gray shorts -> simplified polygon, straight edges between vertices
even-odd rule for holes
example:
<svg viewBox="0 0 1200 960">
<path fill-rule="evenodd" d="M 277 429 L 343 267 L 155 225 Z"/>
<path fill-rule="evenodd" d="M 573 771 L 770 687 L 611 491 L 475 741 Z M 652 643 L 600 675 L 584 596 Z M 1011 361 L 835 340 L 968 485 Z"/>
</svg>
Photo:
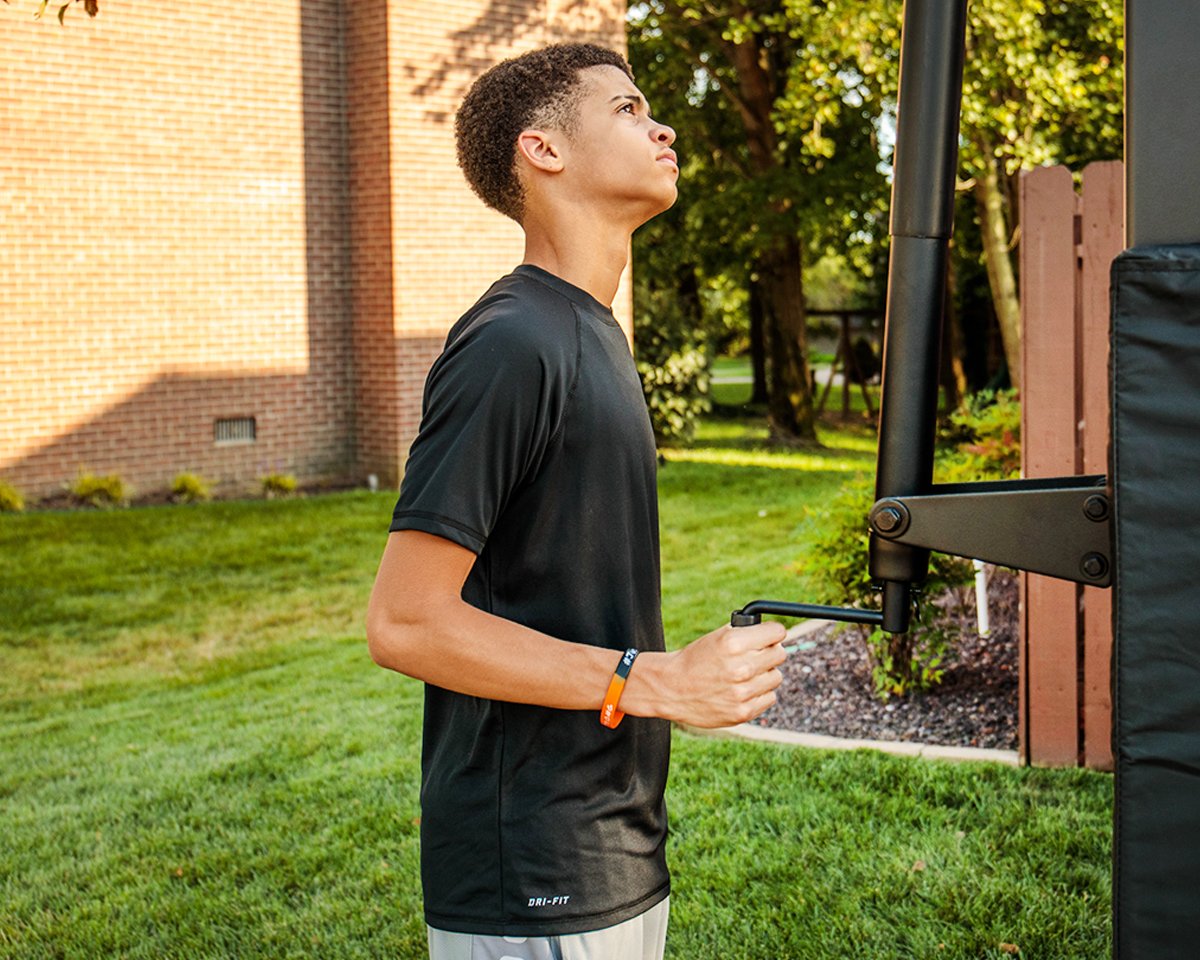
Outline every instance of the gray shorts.
<svg viewBox="0 0 1200 960">
<path fill-rule="evenodd" d="M 509 937 L 494 935 L 479 935 L 449 932 L 427 927 L 430 960 L 661 960 L 664 951 L 669 909 L 669 897 L 642 914 L 614 926 L 578 934 L 544 937 Z"/>
</svg>

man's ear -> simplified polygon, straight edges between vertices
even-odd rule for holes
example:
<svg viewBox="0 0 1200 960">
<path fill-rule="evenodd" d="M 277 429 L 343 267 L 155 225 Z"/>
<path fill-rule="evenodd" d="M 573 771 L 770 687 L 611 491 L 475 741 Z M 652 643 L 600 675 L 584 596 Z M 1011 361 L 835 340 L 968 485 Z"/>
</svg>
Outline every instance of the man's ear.
<svg viewBox="0 0 1200 960">
<path fill-rule="evenodd" d="M 549 173 L 557 173 L 564 168 L 563 157 L 559 146 L 547 132 L 535 129 L 526 129 L 519 134 L 517 142 L 518 155 L 536 169 Z"/>
</svg>

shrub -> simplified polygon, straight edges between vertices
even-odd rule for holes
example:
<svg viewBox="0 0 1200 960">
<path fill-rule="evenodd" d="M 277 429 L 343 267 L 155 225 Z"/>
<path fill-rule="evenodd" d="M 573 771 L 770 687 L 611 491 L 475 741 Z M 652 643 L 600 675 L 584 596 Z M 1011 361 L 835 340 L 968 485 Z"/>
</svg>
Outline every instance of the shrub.
<svg viewBox="0 0 1200 960">
<path fill-rule="evenodd" d="M 697 417 L 711 408 L 709 396 L 709 352 L 705 345 L 712 340 L 706 328 L 706 312 L 700 288 L 701 280 L 694 265 L 681 265 L 663 256 L 664 248 L 650 240 L 653 232 L 668 230 L 666 220 L 655 220 L 649 234 L 642 235 L 637 242 L 642 254 L 635 276 L 634 317 L 634 340 L 637 365 L 653 429 L 658 442 L 688 441 L 694 433 Z"/>
<path fill-rule="evenodd" d="M 118 474 L 98 475 L 81 470 L 76 479 L 70 486 L 70 492 L 77 502 L 101 508 L 108 508 L 127 505 L 132 491 Z"/>
<path fill-rule="evenodd" d="M 210 483 L 199 475 L 189 472 L 181 472 L 172 480 L 171 491 L 174 501 L 185 503 L 190 503 L 210 500 L 212 495 Z"/>
<path fill-rule="evenodd" d="M 1015 391 L 979 391 L 950 416 L 948 426 L 943 430 L 941 441 L 953 447 L 940 456 L 938 466 L 938 482 L 966 482 L 1013 478 L 1019 476 L 1021 463 L 1020 431 L 1021 421 L 1021 408 Z"/>
<path fill-rule="evenodd" d="M 846 485 L 821 512 L 820 527 L 812 537 L 804 566 L 815 574 L 817 591 L 826 603 L 879 610 L 880 596 L 873 586 L 868 571 L 869 528 L 866 519 L 873 500 L 873 486 L 868 477 L 861 476 Z M 890 634 L 862 625 L 847 625 L 859 632 L 871 659 L 874 690 L 881 699 L 932 688 L 941 682 L 943 661 L 954 639 L 943 629 L 917 620 L 906 634 Z M 922 589 L 929 594 L 970 582 L 974 573 L 968 561 L 933 552 L 928 577 Z"/>
<path fill-rule="evenodd" d="M 261 477 L 260 481 L 264 495 L 269 499 L 281 496 L 287 496 L 296 492 L 297 482 L 294 474 L 274 473 Z"/>
<path fill-rule="evenodd" d="M 24 499 L 18 490 L 10 484 L 4 481 L 0 480 L 0 512 L 23 512 L 25 504 Z"/>
<path fill-rule="evenodd" d="M 649 347 L 638 352 L 644 357 L 637 364 L 655 436 L 659 441 L 690 440 L 694 432 L 697 417 L 712 408 L 708 395 L 709 381 L 708 357 L 701 349 L 685 343 L 673 350 L 662 339 L 651 336 Z M 656 346 L 660 350 L 657 356 L 652 355 Z"/>
</svg>

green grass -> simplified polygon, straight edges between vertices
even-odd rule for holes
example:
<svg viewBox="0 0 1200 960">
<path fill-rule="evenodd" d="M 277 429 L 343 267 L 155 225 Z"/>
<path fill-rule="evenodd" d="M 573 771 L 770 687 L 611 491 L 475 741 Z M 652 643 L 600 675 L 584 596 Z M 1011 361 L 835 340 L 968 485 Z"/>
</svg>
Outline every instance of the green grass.
<svg viewBox="0 0 1200 960">
<path fill-rule="evenodd" d="M 416 831 L 420 689 L 366 667 L 362 642 L 346 637 L 314 640 L 266 661 L 197 676 L 187 685 L 162 686 L 82 708 L 65 702 L 35 718 L 6 717 L 3 727 L 3 804 L 6 838 L 0 845 L 4 909 L 0 927 L 0 956 L 164 957 L 169 956 L 420 956 L 424 932 L 419 920 Z"/>
<path fill-rule="evenodd" d="M 676 742 L 668 801 L 673 818 L 672 860 L 675 872 L 669 956 L 683 958 L 957 958 L 1006 958 L 1000 943 L 1017 944 L 1025 958 L 1097 958 L 1109 955 L 1109 784 L 1106 778 L 1083 771 L 1018 770 L 992 765 L 950 766 L 861 752 L 834 754 L 679 737 Z"/>
<path fill-rule="evenodd" d="M 48 694 L 68 694 L 85 704 L 96 690 L 128 689 L 191 676 L 197 668 L 322 636 L 360 632 L 363 609 L 389 519 L 392 496 L 358 493 L 309 499 L 218 503 L 109 512 L 44 512 L 5 517 L 0 526 L 0 645 L 6 665 L 0 673 L 0 707 L 16 704 L 37 710 Z"/>
<path fill-rule="evenodd" d="M 739 407 L 748 403 L 752 393 L 752 382 L 730 383 L 712 382 L 710 386 L 710 395 L 715 404 L 728 407 Z M 750 378 L 752 373 L 749 357 L 718 357 L 713 360 L 711 371 L 714 378 L 734 378 L 745 379 Z"/>
<path fill-rule="evenodd" d="M 416 865 L 421 685 L 371 664 L 360 625 L 394 495 L 352 493 L 297 500 L 0 516 L 0 952 L 3 957 L 423 957 L 424 939 Z M 1086 772 L 951 765 L 868 753 L 827 753 L 676 735 L 669 792 L 674 886 L 668 956 L 675 959 L 1007 957 L 1000 943 L 1018 944 L 1024 957 L 1095 958 L 1109 952 L 1110 779 Z M 760 424 L 713 419 L 690 448 L 668 451 L 660 472 L 665 624 L 673 647 L 724 622 L 731 610 L 758 596 L 806 599 L 806 583 L 794 566 L 804 552 L 804 533 L 845 476 L 871 467 L 871 438 L 860 430 L 826 432 L 824 450 L 769 452 Z"/>
<path fill-rule="evenodd" d="M 723 419 L 701 422 L 694 445 L 686 448 L 668 448 L 661 451 L 666 461 L 659 471 L 664 626 L 669 646 L 679 646 L 727 621 L 730 612 L 757 598 L 808 599 L 808 585 L 797 565 L 804 552 L 803 529 L 850 475 L 873 470 L 873 439 L 865 434 L 822 432 L 823 448 L 777 451 L 766 447 L 766 426 L 757 421 Z"/>
</svg>

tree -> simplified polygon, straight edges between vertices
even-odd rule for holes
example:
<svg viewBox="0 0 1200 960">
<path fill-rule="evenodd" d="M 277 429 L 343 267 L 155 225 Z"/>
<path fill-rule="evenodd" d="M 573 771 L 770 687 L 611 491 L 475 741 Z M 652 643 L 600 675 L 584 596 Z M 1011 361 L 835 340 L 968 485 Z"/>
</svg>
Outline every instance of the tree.
<svg viewBox="0 0 1200 960">
<path fill-rule="evenodd" d="M 877 125 L 884 88 L 856 62 L 862 37 L 890 33 L 893 46 L 898 40 L 898 23 L 891 24 L 880 1 L 807 3 L 793 0 L 653 0 L 634 8 L 630 24 L 630 55 L 637 77 L 657 113 L 680 132 L 678 149 L 684 159 L 681 201 L 687 208 L 680 244 L 703 271 L 741 271 L 749 287 L 751 305 L 762 312 L 767 361 L 769 419 L 774 437 L 786 441 L 815 441 L 815 420 L 808 364 L 802 261 L 804 253 L 828 245 L 868 244 L 877 239 L 886 204 L 886 183 L 880 167 Z"/>
<path fill-rule="evenodd" d="M 832 246 L 867 266 L 886 245 L 887 160 L 877 134 L 895 114 L 901 7 L 883 0 L 653 0 L 634 8 L 629 32 L 631 61 L 657 112 L 678 129 L 685 165 L 681 201 L 689 210 L 672 242 L 709 276 L 727 272 L 745 276 L 752 315 L 762 317 L 772 425 L 778 437 L 811 437 L 812 404 L 806 381 L 801 254 L 815 255 Z M 1019 379 L 1020 317 L 1013 252 L 1019 233 L 1016 191 L 1020 170 L 1055 161 L 1074 166 L 1120 154 L 1122 121 L 1121 10 L 1118 0 L 972 0 L 969 11 L 960 148 L 960 187 L 972 195 L 979 228 L 955 239 L 955 260 L 960 276 L 972 276 L 976 257 L 985 272 L 1011 378 Z M 964 335 L 950 316 L 949 343 L 979 338 Z"/>
<path fill-rule="evenodd" d="M 961 127 L 961 171 L 976 200 L 988 278 L 1012 384 L 1020 387 L 1020 308 L 1013 251 L 1019 237 L 1017 194 L 1019 171 L 1050 163 L 1076 165 L 1121 155 L 1123 86 L 1120 52 L 1123 25 L 1121 4 L 1113 0 L 975 0 L 970 4 Z"/>
</svg>

